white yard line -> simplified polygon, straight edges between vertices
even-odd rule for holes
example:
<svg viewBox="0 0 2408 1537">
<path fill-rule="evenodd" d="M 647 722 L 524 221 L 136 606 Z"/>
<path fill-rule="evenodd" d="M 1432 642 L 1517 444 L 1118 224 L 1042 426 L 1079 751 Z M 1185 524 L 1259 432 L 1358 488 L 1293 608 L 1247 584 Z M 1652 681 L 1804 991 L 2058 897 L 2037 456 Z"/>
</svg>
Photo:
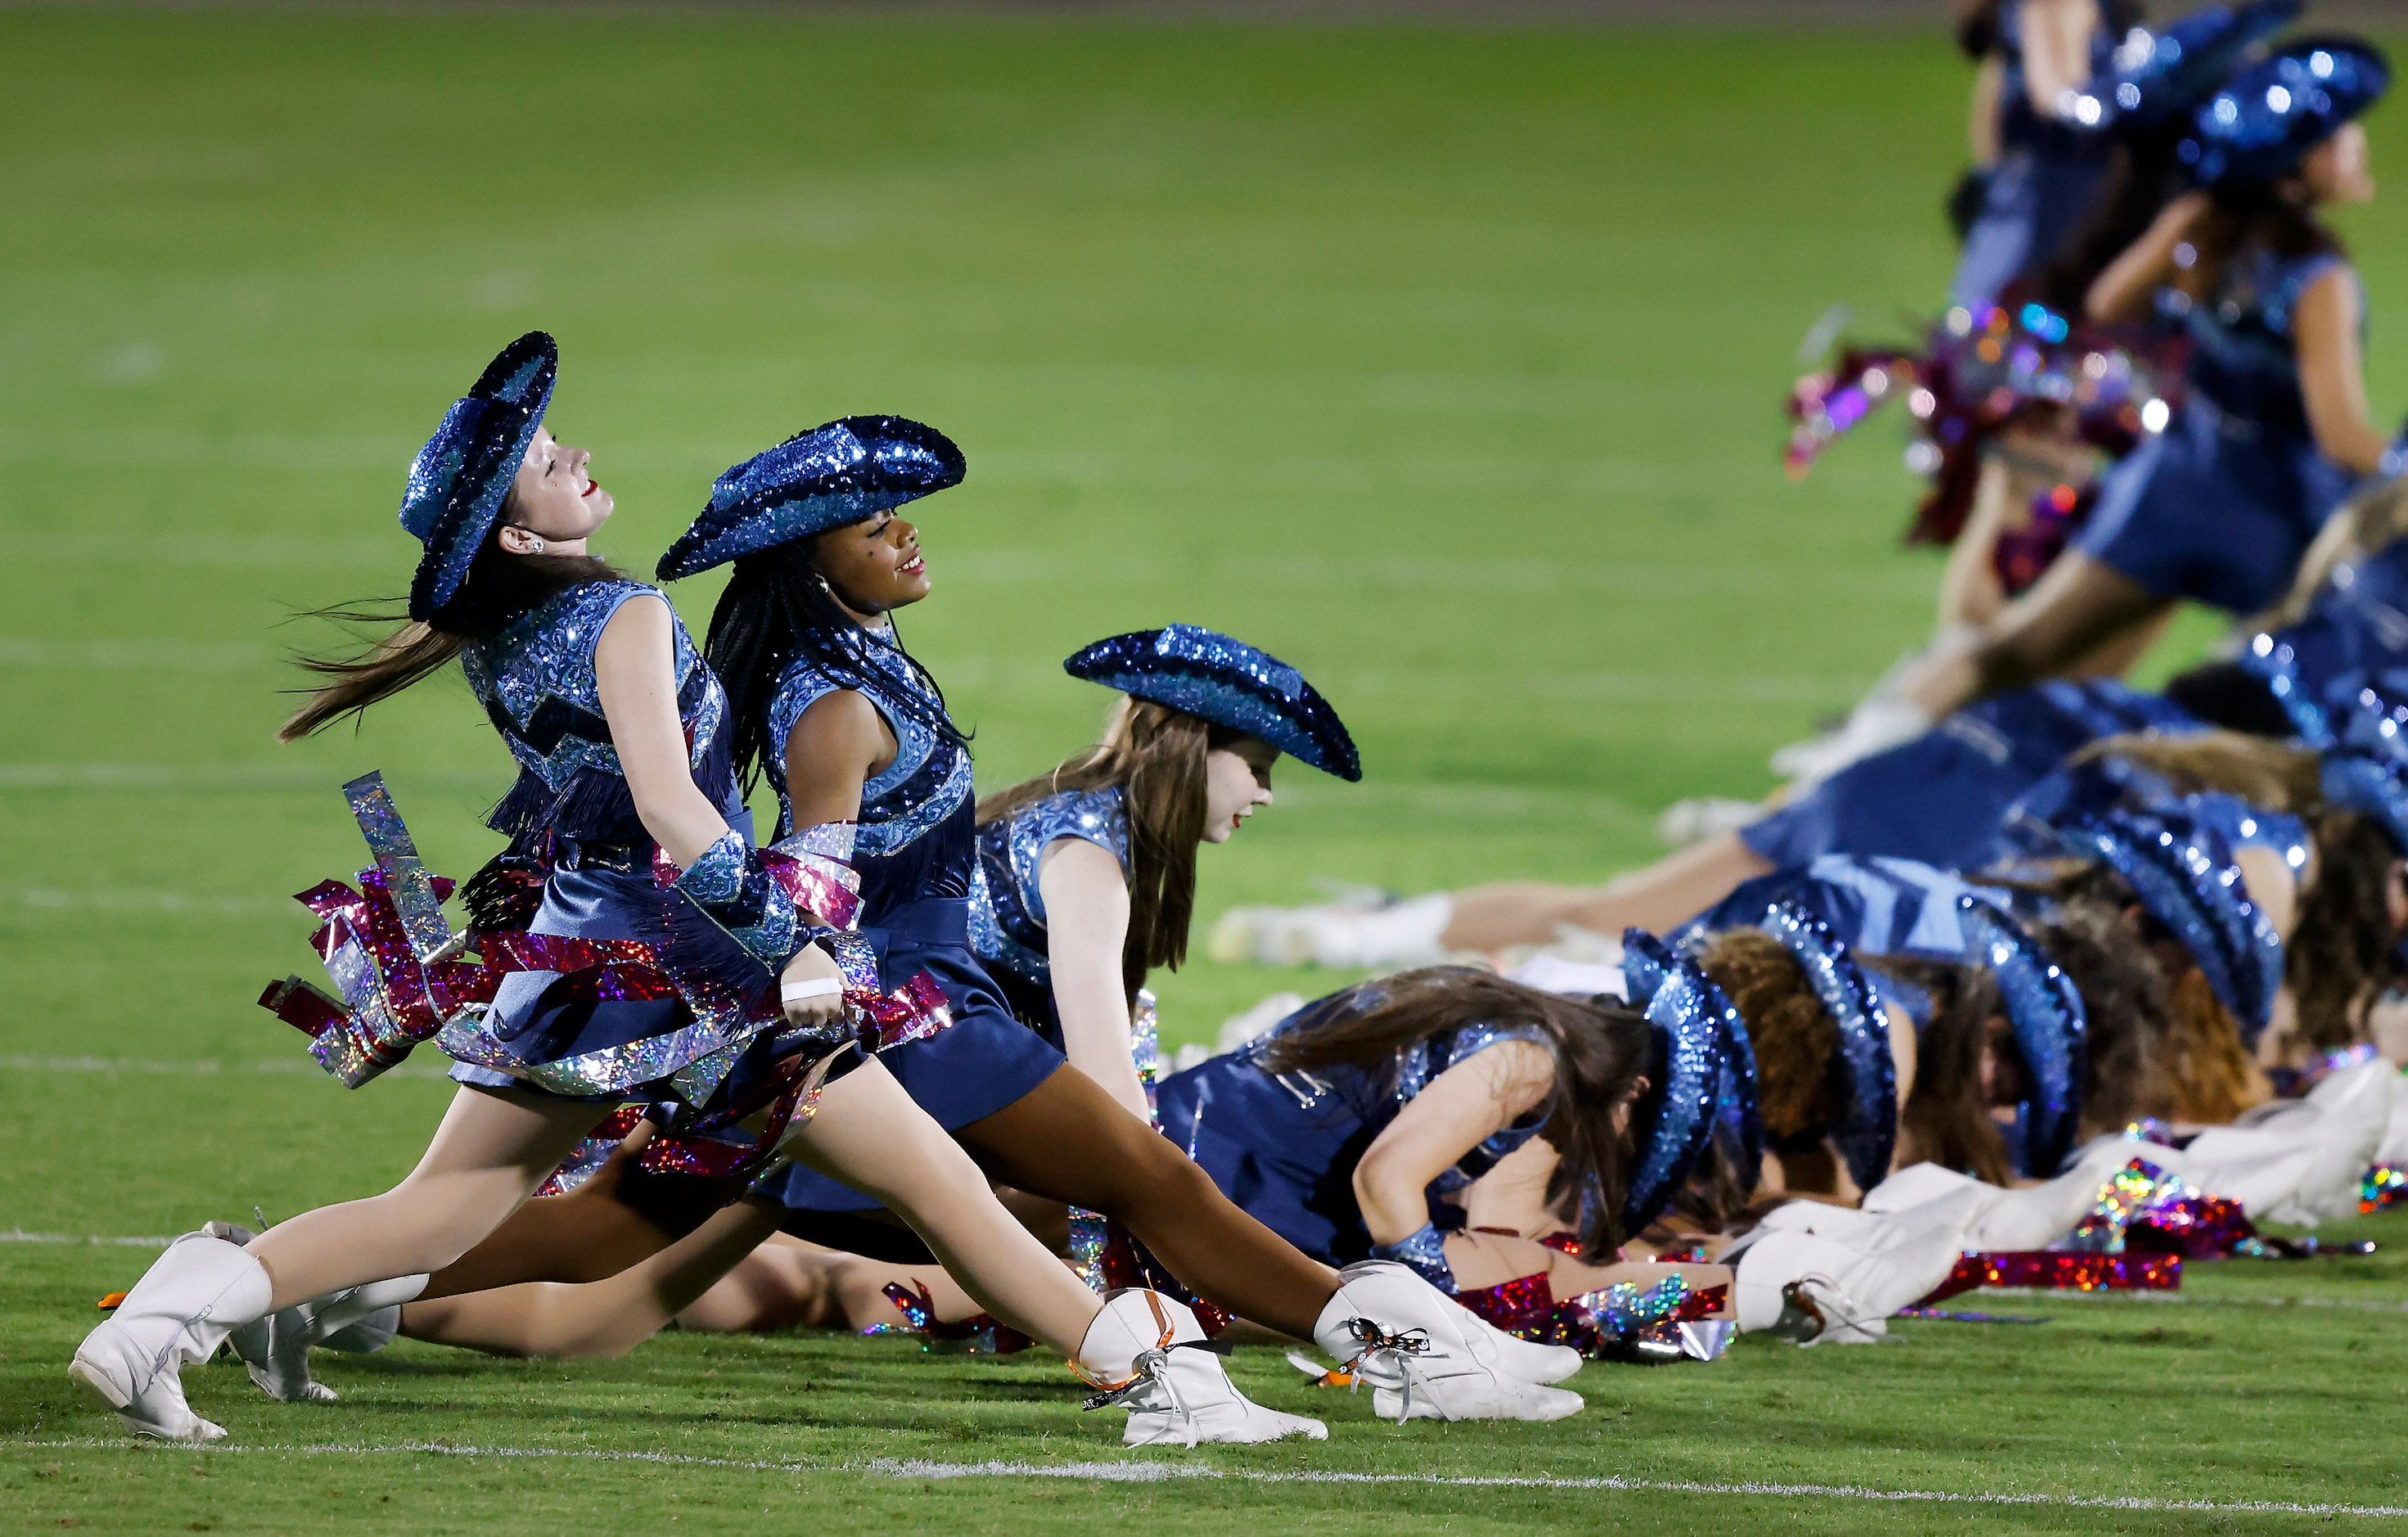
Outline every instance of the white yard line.
<svg viewBox="0 0 2408 1537">
<path fill-rule="evenodd" d="M 1607 1475 L 1592 1477 L 1497 1476 L 1227 1470 L 1190 1461 L 1131 1460 L 1048 1464 L 998 1460 L 971 1463 L 882 1458 L 853 1464 L 728 1458 L 654 1452 L 498 1446 L 427 1442 L 387 1444 L 251 1444 L 174 1448 L 179 1452 L 311 1456 L 420 1455 L 478 1458 L 554 1459 L 819 1475 L 838 1472 L 922 1480 L 1041 1478 L 1134 1483 L 1223 1479 L 1262 1485 L 1314 1485 L 1663 1492 L 1727 1497 L 2030 1507 L 2155 1513 L 2266 1514 L 2388 1518 L 2408 1517 L 2408 1507 L 2274 1501 L 2214 1501 L 1978 1491 L 1896 1490 L 1836 1485 L 1660 1480 Z M 144 1449 L 136 1442 L 85 1438 L 22 1442 L 16 1444 L 41 1449 Z"/>
<path fill-rule="evenodd" d="M 104 912 L 221 918 L 244 918 L 278 914 L 302 919 L 308 914 L 290 898 L 259 896 L 212 896 L 147 888 L 122 888 L 74 891 L 48 886 L 0 886 L 0 905 L 51 912 Z"/>
</svg>

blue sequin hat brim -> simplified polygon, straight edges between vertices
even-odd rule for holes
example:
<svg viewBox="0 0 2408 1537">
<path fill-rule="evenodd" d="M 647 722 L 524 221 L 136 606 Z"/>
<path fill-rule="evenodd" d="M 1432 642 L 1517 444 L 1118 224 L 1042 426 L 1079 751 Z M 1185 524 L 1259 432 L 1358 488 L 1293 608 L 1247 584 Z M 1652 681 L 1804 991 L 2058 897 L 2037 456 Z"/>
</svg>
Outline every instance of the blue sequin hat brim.
<svg viewBox="0 0 2408 1537">
<path fill-rule="evenodd" d="M 1758 926 L 1784 944 L 1802 967 L 1811 987 L 1838 1028 L 1839 1047 L 1830 1063 L 1831 1086 L 1838 1108 L 1827 1130 L 1860 1190 L 1869 1190 L 1887 1176 L 1896 1143 L 1898 1110 L 1895 1060 L 1890 1044 L 1887 1014 L 1877 989 L 1841 939 L 1821 916 L 1794 902 L 1771 902 Z"/>
<path fill-rule="evenodd" d="M 2401 851 L 2408 854 L 2408 706 L 2392 702 L 2401 693 L 2396 677 L 2358 674 L 2336 680 L 2329 693 L 2331 740 L 2325 747 L 2320 771 L 2323 794 L 2327 804 L 2372 817 Z"/>
<path fill-rule="evenodd" d="M 967 464 L 960 450 L 939 431 L 917 422 L 896 416 L 852 416 L 810 429 L 727 469 L 715 481 L 709 503 L 658 562 L 655 574 L 661 582 L 673 582 L 750 554 L 809 538 L 892 510 L 961 483 Z"/>
<path fill-rule="evenodd" d="M 1165 705 L 1255 738 L 1302 762 L 1350 783 L 1361 780 L 1358 749 L 1333 708 L 1297 670 L 1266 653 L 1218 632 L 1189 625 L 1175 625 L 1100 639 L 1065 659 L 1064 669 L 1073 676 Z"/>
<path fill-rule="evenodd" d="M 2079 858 L 2105 865 L 2123 878 L 2145 910 L 2182 942 L 2219 999 L 2234 1014 L 2244 1041 L 2253 1045 L 2268 1022 L 2283 978 L 2283 946 L 2270 921 L 2253 901 L 2224 838 L 2171 810 L 2153 813 L 2123 812 L 2056 829 L 2062 847 Z"/>
<path fill-rule="evenodd" d="M 1717 1076 L 1714 1139 L 1721 1143 L 1741 1186 L 1752 1189 L 1759 1179 L 1764 1142 L 1758 1099 L 1756 1059 L 1744 1018 L 1695 958 L 1677 954 L 1658 937 L 1635 927 L 1625 930 L 1623 968 L 1629 1002 L 1642 1007 L 1651 1001 L 1666 978 L 1684 970 L 1707 1011 L 1719 1019 L 1721 1064 Z"/>
<path fill-rule="evenodd" d="M 414 620 L 427 622 L 456 597 L 477 555 L 499 516 L 517 472 L 539 427 L 556 382 L 558 350 L 552 336 L 537 330 L 521 336 L 494 358 L 467 395 L 455 401 L 410 467 L 399 514 L 403 526 L 425 547 L 409 589 L 408 614 Z"/>
<path fill-rule="evenodd" d="M 2084 125 L 2133 130 L 2148 129 L 2190 112 L 2227 79 L 2243 52 L 2297 19 L 2303 7 L 2300 0 L 2253 0 L 2236 8 L 2221 5 L 2206 6 L 2157 31 L 2137 28 L 2114 50 L 2111 68 L 2097 84 L 2077 93 L 2067 115 Z"/>
<path fill-rule="evenodd" d="M 1715 1135 L 1723 1104 L 1727 1001 L 1694 964 L 1678 961 L 1656 974 L 1642 1012 L 1653 1035 L 1653 1086 L 1633 1121 L 1634 1132 L 1652 1105 L 1625 1194 L 1621 1226 L 1626 1234 L 1636 1234 L 1656 1219 L 1689 1177 Z"/>
<path fill-rule="evenodd" d="M 2354 36 L 2294 38 L 2268 58 L 2241 69 L 2195 111 L 2190 130 L 2177 145 L 2177 154 L 2201 184 L 2270 181 L 2294 174 L 2307 152 L 2379 100 L 2388 87 L 2389 72 L 2386 57 L 2372 43 Z"/>
<path fill-rule="evenodd" d="M 1960 924 L 1966 935 L 1969 959 L 1987 969 L 1996 979 L 2031 1091 L 2023 1101 L 2023 1172 L 2035 1178 L 2054 1175 L 2073 1145 L 2077 1129 L 2086 1062 L 2086 1011 L 2079 990 L 2018 923 L 1975 896 L 1964 893 L 1956 898 Z"/>
</svg>

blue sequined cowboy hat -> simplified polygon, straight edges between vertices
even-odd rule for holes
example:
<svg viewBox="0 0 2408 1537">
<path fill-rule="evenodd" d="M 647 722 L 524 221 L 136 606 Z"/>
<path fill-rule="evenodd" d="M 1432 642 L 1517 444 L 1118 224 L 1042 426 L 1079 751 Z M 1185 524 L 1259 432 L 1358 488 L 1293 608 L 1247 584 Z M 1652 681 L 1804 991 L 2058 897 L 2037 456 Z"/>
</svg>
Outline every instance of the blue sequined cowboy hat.
<svg viewBox="0 0 2408 1537">
<path fill-rule="evenodd" d="M 1838 1029 L 1839 1047 L 1830 1063 L 1830 1085 L 1835 1105 L 1827 1133 L 1840 1153 L 1859 1190 L 1870 1190 L 1887 1176 L 1896 1141 L 1898 1101 L 1895 1061 L 1890 1044 L 1888 1018 L 1878 990 L 1845 944 L 1820 915 L 1799 904 L 1785 900 L 1770 903 L 1757 926 L 1782 942 L 1800 964 L 1811 987 Z"/>
<path fill-rule="evenodd" d="M 1650 1090 L 1633 1115 L 1634 1130 L 1644 1124 L 1627 1183 L 1621 1217 L 1622 1231 L 1634 1235 L 1656 1220 L 1688 1179 L 1714 1136 L 1722 1117 L 1727 1001 L 1695 964 L 1680 961 L 1650 974 L 1643 955 L 1635 968 L 1626 949 L 1626 971 L 1636 1004 L 1644 990 L 1643 1015 L 1652 1034 Z"/>
<path fill-rule="evenodd" d="M 1255 738 L 1312 767 L 1352 783 L 1361 780 L 1359 753 L 1341 721 L 1326 700 L 1297 670 L 1266 653 L 1217 632 L 1190 625 L 1172 625 L 1157 629 L 1127 633 L 1098 640 L 1065 659 L 1064 669 L 1072 676 L 1160 703 Z"/>
<path fill-rule="evenodd" d="M 2319 777 L 2326 804 L 2372 817 L 2401 852 L 2408 853 L 2408 708 L 2399 677 L 2355 675 L 2335 681 L 2322 714 L 2331 725 L 2329 741 L 2323 745 Z"/>
<path fill-rule="evenodd" d="M 940 432 L 917 422 L 896 416 L 854 416 L 816 426 L 727 469 L 715 481 L 708 505 L 657 563 L 655 575 L 662 582 L 677 581 L 738 558 L 866 519 L 961 483 L 967 464 L 959 449 Z"/>
<path fill-rule="evenodd" d="M 2388 60 L 2372 43 L 2351 36 L 2295 38 L 2268 58 L 2243 67 L 2195 111 L 2191 128 L 2176 149 L 2200 183 L 2271 181 L 2293 174 L 2307 152 L 2379 99 L 2388 86 Z"/>
<path fill-rule="evenodd" d="M 455 401 L 411 465 L 398 516 L 403 526 L 425 547 L 411 583 L 408 610 L 411 620 L 428 621 L 456 596 L 500 511 L 550 400 L 557 374 L 557 346 L 551 335 L 537 330 L 521 336 L 493 359 L 467 395 Z"/>
<path fill-rule="evenodd" d="M 2055 1174 L 2071 1149 L 2077 1130 L 2086 1063 L 2086 1011 L 2079 990 L 2018 922 L 1978 897 L 1963 893 L 1957 899 L 1960 925 L 1966 937 L 1969 960 L 1986 969 L 1997 981 L 2006 1015 L 2024 1065 L 2028 1093 L 2022 1102 L 2023 1173 L 2040 1178 Z"/>
<path fill-rule="evenodd" d="M 2237 7 L 2218 4 L 2202 7 L 2160 30 L 2135 28 L 2114 50 L 2109 69 L 2091 85 L 2076 93 L 2062 115 L 2084 126 L 2129 130 L 2147 129 L 2192 111 L 2229 77 L 2243 52 L 2295 20 L 2303 8 L 2300 0 L 2252 0 Z"/>
<path fill-rule="evenodd" d="M 2225 837 L 2172 807 L 2150 812 L 2124 812 L 2057 829 L 2061 845 L 2077 857 L 2106 866 L 2121 876 L 2148 912 L 2178 939 L 2238 1024 L 2244 1041 L 2253 1044 L 2269 1021 L 2285 970 L 2282 939 L 2250 896 Z"/>
<path fill-rule="evenodd" d="M 1675 952 L 1669 944 L 1642 928 L 1626 929 L 1622 968 L 1629 1001 L 1642 1007 L 1651 1002 L 1669 977 L 1684 974 L 1706 1013 L 1719 1021 L 1721 1060 L 1716 1081 L 1713 1140 L 1721 1143 L 1740 1186 L 1753 1190 L 1760 1175 L 1764 1141 L 1758 1100 L 1756 1058 L 1744 1017 L 1694 958 Z"/>
</svg>

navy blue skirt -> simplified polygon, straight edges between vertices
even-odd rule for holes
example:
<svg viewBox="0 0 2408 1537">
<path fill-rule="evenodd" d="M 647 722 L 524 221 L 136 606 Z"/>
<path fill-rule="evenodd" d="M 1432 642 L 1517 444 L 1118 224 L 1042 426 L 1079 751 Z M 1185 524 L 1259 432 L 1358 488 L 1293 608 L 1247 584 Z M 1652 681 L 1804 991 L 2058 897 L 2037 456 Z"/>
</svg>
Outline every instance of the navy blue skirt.
<svg viewBox="0 0 2408 1537">
<path fill-rule="evenodd" d="M 2203 396 L 2193 395 L 2169 429 L 2111 468 L 2102 481 L 2098 507 L 2075 540 L 2076 548 L 2161 596 L 2194 599 L 2235 613 L 2250 613 L 2279 598 L 2323 522 L 2349 489 L 2351 477 L 2304 439 L 2226 416 Z"/>
<path fill-rule="evenodd" d="M 1157 1108 L 1163 1133 L 1201 1165 L 1227 1199 L 1304 1254 L 1334 1266 L 1366 1259 L 1371 1244 L 1352 1184 L 1354 1171 L 1380 1128 L 1365 1122 L 1339 1095 L 1325 1095 L 1312 1107 L 1241 1052 L 1213 1058 L 1165 1080 L 1157 1089 Z"/>
<path fill-rule="evenodd" d="M 1907 858 L 1945 869 L 1977 869 L 1991 857 L 2002 815 L 2013 803 L 2079 749 L 2115 733 L 2197 728 L 2196 720 L 2164 698 L 2104 683 L 2058 682 L 1995 697 L 1950 715 L 1923 736 L 1850 766 L 1738 834 L 1747 848 L 1776 867 L 1802 867 L 1831 854 Z"/>
<path fill-rule="evenodd" d="M 924 969 L 946 993 L 954 1023 L 936 1035 L 882 1050 L 876 1056 L 915 1102 L 949 1132 L 993 1114 L 1029 1094 L 1065 1064 L 1065 1056 L 1011 1015 L 999 991 L 968 946 L 968 902 L 963 899 L 932 899 L 902 905 L 885 915 L 886 923 L 860 929 L 878 955 L 882 982 L 891 989 Z M 795 1210 L 841 1213 L 875 1210 L 879 1201 L 824 1175 L 796 1165 L 766 1180 L 753 1193 Z"/>
</svg>

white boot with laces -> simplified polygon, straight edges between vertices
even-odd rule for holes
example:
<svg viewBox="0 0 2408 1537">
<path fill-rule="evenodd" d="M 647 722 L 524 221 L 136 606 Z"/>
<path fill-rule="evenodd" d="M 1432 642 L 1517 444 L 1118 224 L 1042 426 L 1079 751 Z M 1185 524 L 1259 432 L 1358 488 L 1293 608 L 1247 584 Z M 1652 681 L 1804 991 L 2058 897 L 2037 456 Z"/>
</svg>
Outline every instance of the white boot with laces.
<svg viewBox="0 0 2408 1537">
<path fill-rule="evenodd" d="M 1508 1351 L 1487 1337 L 1487 1327 L 1401 1263 L 1372 1260 L 1340 1271 L 1340 1286 L 1315 1324 L 1314 1341 L 1357 1380 L 1372 1386 L 1374 1414 L 1401 1423 L 1412 1418 L 1552 1421 L 1576 1414 L 1585 1405 L 1578 1394 L 1515 1376 L 1508 1368 L 1508 1357 L 1550 1371 L 1563 1364 L 1551 1347 L 1529 1347 L 1542 1356 Z M 1481 1327 L 1467 1330 L 1465 1320 Z"/>
<path fill-rule="evenodd" d="M 245 1363 L 256 1386 L 281 1402 L 335 1401 L 339 1395 L 332 1388 L 314 1380 L 309 1372 L 309 1351 L 317 1344 L 351 1354 L 371 1354 L 385 1347 L 397 1333 L 401 1305 L 423 1292 L 430 1277 L 423 1273 L 348 1288 L 280 1311 L 231 1331 L 228 1342 Z"/>
<path fill-rule="evenodd" d="M 185 1401 L 179 1376 L 181 1366 L 208 1361 L 233 1328 L 265 1316 L 272 1300 L 272 1285 L 265 1269 L 244 1249 L 201 1231 L 180 1236 L 139 1280 L 108 1319 L 88 1335 L 76 1352 L 68 1375 L 88 1395 L 117 1413 L 124 1427 L 135 1435 L 165 1440 L 214 1441 L 224 1437 L 224 1429 L 194 1414 Z"/>
<path fill-rule="evenodd" d="M 1219 1357 L 1229 1349 L 1210 1340 L 1190 1309 L 1168 1296 L 1140 1288 L 1112 1291 L 1082 1343 L 1076 1365 L 1082 1374 L 1102 1390 L 1086 1403 L 1086 1408 L 1125 1407 L 1130 1412 L 1123 1441 L 1126 1446 L 1270 1442 L 1296 1436 L 1326 1440 L 1326 1429 L 1320 1421 L 1269 1410 L 1250 1401 L 1230 1382 Z"/>
</svg>

